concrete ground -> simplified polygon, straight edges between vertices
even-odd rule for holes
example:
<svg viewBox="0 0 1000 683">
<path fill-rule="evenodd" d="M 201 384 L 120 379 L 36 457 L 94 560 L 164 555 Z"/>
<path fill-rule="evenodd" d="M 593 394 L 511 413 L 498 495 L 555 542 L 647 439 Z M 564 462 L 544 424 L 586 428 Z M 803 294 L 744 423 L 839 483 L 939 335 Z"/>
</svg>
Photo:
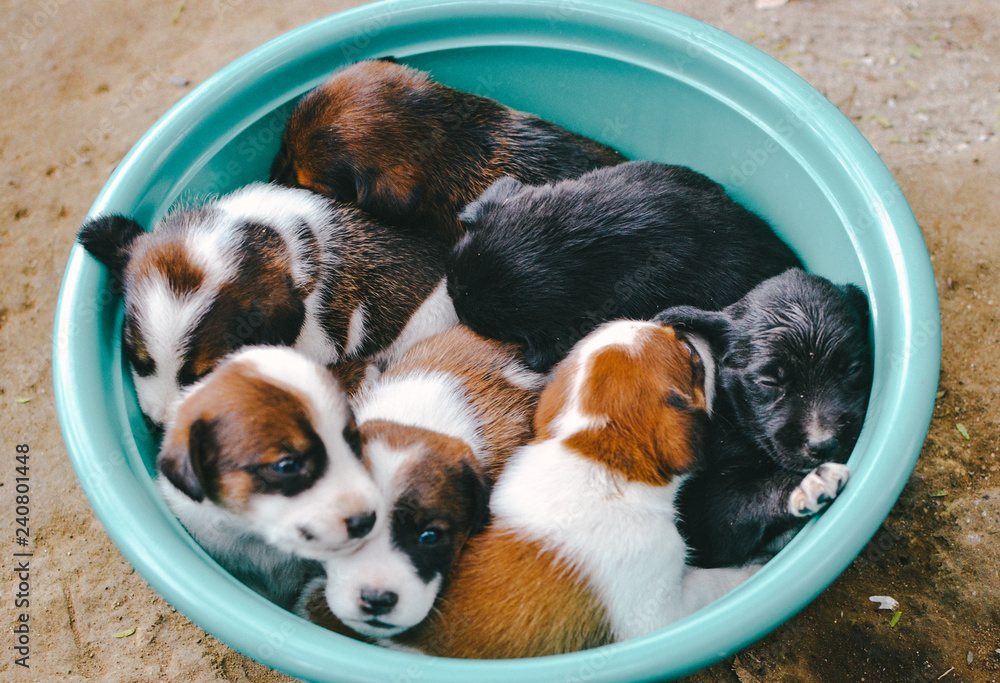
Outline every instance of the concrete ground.
<svg viewBox="0 0 1000 683">
<path fill-rule="evenodd" d="M 794 0 L 774 9 L 758 9 L 753 0 L 660 0 L 659 4 L 713 24 L 770 53 L 819 89 L 855 123 L 895 174 L 918 219 L 934 262 L 941 306 L 944 341 L 942 374 L 934 420 L 915 472 L 891 515 L 865 551 L 837 581 L 799 615 L 760 642 L 689 679 L 707 681 L 993 681 L 1000 677 L 1000 423 L 1000 357 L 998 311 L 1000 300 L 1000 145 L 1000 11 L 992 0 Z M 0 351 L 1 510 L 0 597 L 4 628 L 0 678 L 11 681 L 288 681 L 205 634 L 154 593 L 112 546 L 81 492 L 62 443 L 51 394 L 50 343 L 58 286 L 77 228 L 112 169 L 144 131 L 179 98 L 224 65 L 276 35 L 358 2 L 269 3 L 262 0 L 122 0 L 88 3 L 65 0 L 0 0 Z M 17 586 L 14 575 L 16 444 L 31 447 L 31 669 L 16 666 L 12 648 Z M 890 595 L 900 602 L 898 619 L 868 600 L 870 595 Z"/>
</svg>

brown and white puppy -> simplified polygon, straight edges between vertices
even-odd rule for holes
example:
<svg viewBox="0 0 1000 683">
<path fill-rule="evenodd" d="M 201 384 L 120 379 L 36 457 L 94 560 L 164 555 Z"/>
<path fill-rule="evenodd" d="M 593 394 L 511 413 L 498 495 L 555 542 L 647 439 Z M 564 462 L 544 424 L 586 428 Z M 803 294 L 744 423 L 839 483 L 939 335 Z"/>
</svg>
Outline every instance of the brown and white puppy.
<svg viewBox="0 0 1000 683">
<path fill-rule="evenodd" d="M 149 234 L 134 220 L 115 215 L 97 217 L 82 225 L 78 240 L 92 254 L 108 266 L 124 291 L 123 351 L 130 363 L 141 409 L 154 424 L 163 425 L 181 389 L 206 375 L 223 356 L 245 345 L 270 344 L 293 346 L 314 360 L 327 365 L 353 359 L 366 359 L 384 365 L 418 340 L 452 325 L 457 320 L 443 282 L 446 245 L 384 227 L 363 213 L 310 192 L 257 183 L 195 209 L 177 211 L 162 219 Z"/>
<path fill-rule="evenodd" d="M 597 167 L 618 164 L 626 159 L 611 148 L 526 113 L 515 111 L 490 99 L 451 88 L 431 80 L 427 73 L 387 60 L 368 60 L 342 67 L 298 104 L 287 124 L 282 145 L 271 167 L 271 179 L 284 185 L 307 188 L 345 202 L 354 203 L 380 219 L 394 225 L 428 230 L 454 241 L 463 233 L 457 214 L 495 180 L 508 174 L 527 184 L 539 184 L 578 176 Z"/>
<path fill-rule="evenodd" d="M 224 360 L 208 376 L 188 389 L 168 426 L 158 459 L 159 487 L 170 508 L 198 542 L 227 570 L 259 593 L 290 609 L 304 584 L 322 571 L 319 562 L 358 549 L 382 513 L 382 498 L 361 459 L 360 440 L 344 389 L 327 370 L 287 347 L 247 347 Z"/>
<path fill-rule="evenodd" d="M 683 339 L 670 328 L 646 322 L 618 321 L 603 325 L 575 346 L 542 394 L 535 420 L 535 440 L 512 454 L 492 493 L 492 523 L 483 533 L 471 538 L 433 612 L 422 624 L 384 643 L 433 655 L 470 658 L 512 658 L 563 653 L 641 636 L 683 617 L 727 592 L 757 569 L 691 569 L 685 566 L 686 547 L 675 526 L 674 498 L 681 481 L 697 462 L 700 435 L 712 403 L 705 390 L 706 374 L 712 375 L 711 361 Z"/>
<path fill-rule="evenodd" d="M 422 622 L 433 605 L 466 539 L 482 529 L 488 518 L 489 487 L 511 452 L 531 439 L 531 422 L 543 377 L 527 369 L 516 346 L 487 339 L 459 326 L 418 343 L 357 399 L 355 411 L 365 460 L 386 503 L 386 515 L 359 551 L 326 562 L 326 598 L 332 613 L 356 632 L 375 638 L 389 637 Z"/>
</svg>

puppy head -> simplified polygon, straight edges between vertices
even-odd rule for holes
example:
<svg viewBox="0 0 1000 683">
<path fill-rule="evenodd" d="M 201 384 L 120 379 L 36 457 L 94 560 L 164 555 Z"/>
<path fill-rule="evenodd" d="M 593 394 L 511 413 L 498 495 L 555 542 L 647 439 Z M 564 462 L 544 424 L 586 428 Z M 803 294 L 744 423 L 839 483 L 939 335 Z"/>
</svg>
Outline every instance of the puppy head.
<svg viewBox="0 0 1000 683">
<path fill-rule="evenodd" d="M 360 547 L 380 516 L 381 497 L 361 460 L 360 439 L 341 387 L 323 368 L 285 347 L 252 347 L 236 353 L 188 391 L 167 431 L 157 465 L 162 476 L 190 498 L 219 506 L 242 520 L 246 527 L 277 548 L 306 558 L 322 560 Z"/>
<path fill-rule="evenodd" d="M 780 466 L 794 471 L 807 471 L 826 461 L 845 462 L 858 438 L 867 407 L 873 374 L 873 361 L 868 332 L 869 316 L 867 296 L 854 285 L 839 286 L 794 268 L 759 285 L 744 298 L 721 312 L 702 312 L 685 306 L 666 310 L 656 319 L 704 334 L 719 359 L 719 388 L 726 396 L 741 428 Z"/>
<path fill-rule="evenodd" d="M 536 434 L 541 438 L 562 438 L 566 445 L 589 457 L 596 459 L 629 479 L 653 485 L 665 485 L 677 474 L 687 471 L 696 465 L 701 435 L 708 418 L 709 400 L 705 390 L 706 372 L 713 365 L 704 363 L 694 345 L 670 328 L 653 323 L 621 320 L 605 324 L 579 342 L 568 357 L 556 367 L 553 380 L 543 392 L 535 419 Z"/>
<path fill-rule="evenodd" d="M 78 235 L 83 247 L 109 267 L 116 282 L 120 282 L 124 293 L 123 352 L 130 365 L 141 409 L 155 425 L 162 426 L 181 390 L 207 374 L 223 356 L 242 346 L 253 344 L 293 344 L 304 319 L 304 303 L 291 275 L 290 257 L 279 235 L 266 226 L 244 221 L 235 224 L 221 212 L 210 207 L 170 215 L 148 234 L 134 221 L 118 216 L 101 217 L 87 222 Z M 240 251 L 240 243 L 253 243 L 253 248 Z"/>
<path fill-rule="evenodd" d="M 370 539 L 359 551 L 326 563 L 327 577 L 326 597 L 332 614 L 356 632 L 375 638 L 394 636 L 420 623 L 430 611 L 467 537 L 483 529 L 488 516 L 488 487 L 481 467 L 466 443 L 443 434 L 374 419 L 361 425 L 365 457 L 388 504 L 387 523 L 378 527 Z"/>
</svg>

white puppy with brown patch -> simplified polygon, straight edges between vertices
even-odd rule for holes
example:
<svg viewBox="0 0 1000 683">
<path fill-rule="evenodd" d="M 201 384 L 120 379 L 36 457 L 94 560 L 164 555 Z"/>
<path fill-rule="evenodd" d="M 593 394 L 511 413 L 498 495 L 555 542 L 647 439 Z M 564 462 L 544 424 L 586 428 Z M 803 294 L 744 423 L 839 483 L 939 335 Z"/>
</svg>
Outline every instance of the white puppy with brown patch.
<svg viewBox="0 0 1000 683">
<path fill-rule="evenodd" d="M 356 400 L 356 415 L 362 438 L 364 458 L 386 502 L 387 513 L 363 547 L 356 552 L 327 561 L 325 595 L 328 611 L 356 632 L 376 639 L 395 635 L 425 620 L 468 537 L 480 532 L 487 521 L 489 488 L 511 453 L 531 438 L 531 419 L 545 377 L 528 370 L 517 346 L 482 337 L 459 325 L 418 343 Z"/>
<path fill-rule="evenodd" d="M 447 244 L 386 227 L 357 210 L 306 191 L 255 183 L 197 208 L 175 211 L 164 218 L 148 234 L 135 220 L 114 214 L 87 220 L 77 237 L 86 250 L 108 266 L 124 297 L 123 351 L 130 364 L 141 409 L 154 424 L 163 425 L 182 388 L 205 376 L 221 358 L 244 345 L 271 344 L 292 346 L 323 365 L 361 359 L 385 366 L 419 340 L 458 322 L 443 282 Z"/>
<path fill-rule="evenodd" d="M 226 359 L 205 378 L 188 389 L 170 421 L 157 463 L 160 489 L 172 511 L 206 551 L 237 578 L 278 604 L 290 608 L 305 583 L 321 572 L 319 562 L 357 550 L 384 512 L 382 499 L 369 472 L 361 461 L 360 440 L 343 388 L 326 369 L 290 349 L 279 347 L 248 347 Z"/>
<path fill-rule="evenodd" d="M 384 643 L 439 656 L 474 658 L 515 658 L 568 652 L 643 636 L 697 610 L 739 584 L 758 569 L 695 569 L 685 566 L 687 548 L 676 528 L 674 501 L 680 483 L 697 461 L 701 433 L 711 407 L 704 377 L 713 371 L 691 344 L 669 328 L 646 322 L 618 321 L 604 325 L 578 343 L 542 393 L 535 419 L 535 439 L 512 455 L 493 492 L 491 525 L 481 534 L 471 538 L 433 612 L 418 626 Z"/>
</svg>

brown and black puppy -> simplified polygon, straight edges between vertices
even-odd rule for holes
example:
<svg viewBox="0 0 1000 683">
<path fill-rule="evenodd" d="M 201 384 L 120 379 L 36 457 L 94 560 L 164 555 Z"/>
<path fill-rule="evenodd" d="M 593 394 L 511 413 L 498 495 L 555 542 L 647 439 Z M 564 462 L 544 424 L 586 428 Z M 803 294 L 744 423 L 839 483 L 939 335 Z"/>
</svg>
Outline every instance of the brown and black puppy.
<svg viewBox="0 0 1000 683">
<path fill-rule="evenodd" d="M 411 235 L 383 225 L 357 209 L 303 190 L 256 182 L 194 209 L 175 211 L 159 221 L 150 233 L 130 218 L 111 214 L 86 221 L 79 232 L 79 242 L 108 267 L 124 291 L 123 351 L 131 367 L 140 407 L 151 421 L 162 426 L 183 388 L 205 376 L 222 357 L 244 346 L 259 344 L 290 345 L 324 366 L 347 362 L 385 366 L 417 341 L 458 322 L 444 283 L 444 264 L 448 248 L 445 242 Z"/>
<path fill-rule="evenodd" d="M 271 179 L 284 185 L 307 188 L 345 202 L 354 203 L 380 219 L 397 226 L 431 230 L 454 241 L 464 232 L 457 218 L 459 211 L 499 177 L 509 175 L 529 185 L 575 177 L 595 168 L 620 163 L 626 159 L 611 148 L 526 113 L 515 111 L 490 99 L 454 89 L 431 80 L 428 74 L 389 60 L 362 61 L 337 70 L 328 81 L 306 96 L 292 113 L 271 170 Z"/>
</svg>

